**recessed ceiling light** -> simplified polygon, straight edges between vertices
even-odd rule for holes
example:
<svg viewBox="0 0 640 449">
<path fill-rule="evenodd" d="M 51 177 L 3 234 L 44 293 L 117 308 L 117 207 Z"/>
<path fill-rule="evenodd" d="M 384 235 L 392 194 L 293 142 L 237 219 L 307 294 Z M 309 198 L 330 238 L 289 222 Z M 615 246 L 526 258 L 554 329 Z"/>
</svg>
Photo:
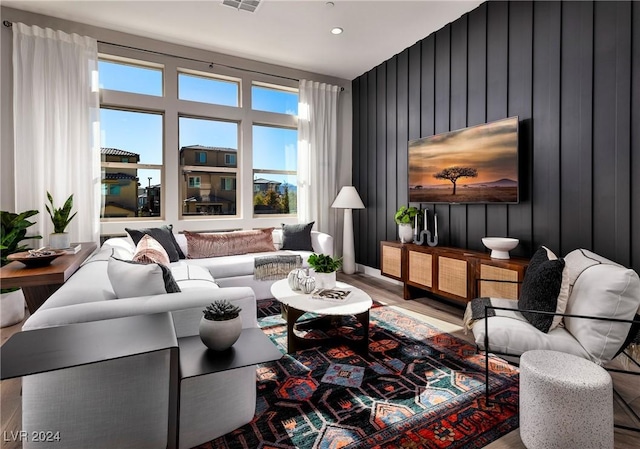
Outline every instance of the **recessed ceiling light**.
<svg viewBox="0 0 640 449">
<path fill-rule="evenodd" d="M 339 27 L 335 27 L 331 29 L 331 33 L 335 35 L 339 35 L 339 34 L 343 33 L 343 29 Z"/>
</svg>

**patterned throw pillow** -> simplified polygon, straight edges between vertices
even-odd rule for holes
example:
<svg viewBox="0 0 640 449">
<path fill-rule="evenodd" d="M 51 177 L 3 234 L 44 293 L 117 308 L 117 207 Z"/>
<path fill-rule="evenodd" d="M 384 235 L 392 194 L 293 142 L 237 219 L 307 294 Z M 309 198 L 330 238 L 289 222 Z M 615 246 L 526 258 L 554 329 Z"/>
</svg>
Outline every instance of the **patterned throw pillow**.
<svg viewBox="0 0 640 449">
<path fill-rule="evenodd" d="M 562 275 L 565 264 L 564 259 L 558 259 L 553 252 L 542 245 L 531 259 L 526 271 L 518 301 L 518 309 L 525 310 L 532 310 L 548 312 L 556 312 L 558 298 L 562 283 Z M 553 321 L 553 315 L 540 314 L 531 312 L 520 312 L 534 327 L 545 333 L 549 332 Z"/>
<path fill-rule="evenodd" d="M 180 259 L 184 259 L 185 257 L 173 234 L 173 225 L 164 225 L 158 228 L 153 228 L 135 229 L 125 228 L 126 232 L 130 235 L 135 245 L 137 245 L 144 235 L 150 235 L 161 244 L 167 253 L 171 262 L 175 262 Z"/>
<path fill-rule="evenodd" d="M 312 228 L 315 222 L 309 222 L 311 223 L 291 225 L 282 224 L 283 231 L 282 242 L 282 250 L 293 250 L 314 251 L 312 246 L 311 233 Z"/>
<path fill-rule="evenodd" d="M 184 231 L 187 240 L 188 250 L 188 259 L 194 259 L 216 257 L 262 252 L 269 252 L 276 251 L 273 242 L 272 233 L 274 228 L 265 228 L 267 229 L 228 232 L 210 233 L 206 234 L 202 233 L 195 233 Z"/>
<path fill-rule="evenodd" d="M 164 248 L 159 242 L 146 233 L 137 244 L 136 251 L 132 259 L 134 261 L 147 264 L 150 263 L 158 263 L 167 266 L 171 263 L 168 255 Z"/>
<path fill-rule="evenodd" d="M 117 259 L 113 257 L 109 259 L 107 269 L 108 276 L 115 294 L 117 298 L 125 298 L 155 295 L 167 293 L 173 293 L 181 291 L 174 279 L 169 268 L 161 264 L 143 264 L 139 262 L 129 261 Z"/>
</svg>

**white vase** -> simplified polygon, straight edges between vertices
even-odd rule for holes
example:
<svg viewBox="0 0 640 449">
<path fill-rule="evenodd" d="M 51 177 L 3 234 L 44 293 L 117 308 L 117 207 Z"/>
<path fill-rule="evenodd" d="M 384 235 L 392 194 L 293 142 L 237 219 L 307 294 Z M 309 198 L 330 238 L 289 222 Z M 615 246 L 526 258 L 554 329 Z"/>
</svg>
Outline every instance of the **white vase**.
<svg viewBox="0 0 640 449">
<path fill-rule="evenodd" d="M 24 319 L 25 311 L 25 303 L 23 291 L 20 289 L 15 291 L 0 294 L 0 327 L 4 328 L 5 327 L 11 326 L 20 322 Z"/>
<path fill-rule="evenodd" d="M 316 284 L 316 288 L 321 289 L 328 289 L 336 287 L 336 271 L 329 273 L 315 273 L 313 277 L 315 278 Z"/>
<path fill-rule="evenodd" d="M 52 233 L 49 237 L 49 247 L 52 249 L 62 249 L 71 247 L 70 241 L 70 237 L 68 233 Z"/>
<path fill-rule="evenodd" d="M 398 224 L 398 232 L 399 238 L 402 243 L 409 243 L 413 242 L 414 235 L 413 231 L 413 227 L 409 224 L 401 223 L 403 224 Z"/>
<path fill-rule="evenodd" d="M 199 332 L 202 342 L 210 349 L 217 351 L 223 351 L 231 347 L 238 339 L 242 331 L 242 324 L 241 317 L 239 316 L 230 320 L 218 321 L 209 320 L 202 317 L 199 327 Z"/>
</svg>

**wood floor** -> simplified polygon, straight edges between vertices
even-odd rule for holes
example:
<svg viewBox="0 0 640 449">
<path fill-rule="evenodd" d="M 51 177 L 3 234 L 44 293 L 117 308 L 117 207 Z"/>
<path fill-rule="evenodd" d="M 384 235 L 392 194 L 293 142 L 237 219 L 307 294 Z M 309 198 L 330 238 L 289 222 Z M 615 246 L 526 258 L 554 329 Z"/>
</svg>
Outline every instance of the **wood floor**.
<svg viewBox="0 0 640 449">
<path fill-rule="evenodd" d="M 463 307 L 454 304 L 425 297 L 409 301 L 402 300 L 402 287 L 377 278 L 361 274 L 349 275 L 339 274 L 339 280 L 345 281 L 366 291 L 376 300 L 390 306 L 396 307 L 412 314 L 418 314 L 433 323 L 439 320 L 446 331 L 462 339 L 472 342 L 471 336 L 463 334 L 462 326 Z M 12 449 L 21 447 L 19 443 L 7 441 L 10 437 L 10 432 L 21 431 L 21 422 L 20 379 L 13 379 L 0 382 L 0 416 L 2 435 L 0 439 L 2 448 Z M 636 412 L 640 415 L 640 376 L 618 375 L 613 372 L 614 386 L 632 406 Z M 614 434 L 615 442 L 615 449 L 640 449 L 640 433 L 617 429 Z M 520 438 L 519 431 L 516 430 L 485 447 L 491 449 L 516 449 L 525 448 Z M 2 344 L 14 333 L 20 330 L 22 323 L 0 330 Z M 615 418 L 617 422 L 632 426 L 635 425 L 620 408 L 616 406 Z"/>
</svg>

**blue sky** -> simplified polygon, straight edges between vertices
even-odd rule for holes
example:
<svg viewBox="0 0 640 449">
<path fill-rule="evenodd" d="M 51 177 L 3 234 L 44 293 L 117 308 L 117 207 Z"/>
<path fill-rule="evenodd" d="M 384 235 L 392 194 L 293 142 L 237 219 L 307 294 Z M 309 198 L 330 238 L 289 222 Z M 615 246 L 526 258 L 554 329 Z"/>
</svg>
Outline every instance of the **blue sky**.
<svg viewBox="0 0 640 449">
<path fill-rule="evenodd" d="M 163 116 L 159 114 L 101 109 L 101 146 L 116 148 L 140 154 L 140 163 L 162 164 Z M 257 169 L 284 170 L 295 170 L 297 165 L 297 131 L 293 130 L 253 125 L 254 144 L 253 167 Z M 100 87 L 108 89 L 158 96 L 162 95 L 162 72 L 157 69 L 132 66 L 101 61 L 99 65 Z M 181 117 L 179 121 L 179 146 L 198 145 L 238 148 L 238 123 Z M 179 74 L 179 99 L 237 106 L 238 85 L 232 82 L 213 80 L 189 74 Z M 252 109 L 297 115 L 298 94 L 265 88 L 261 86 L 252 86 Z M 160 184 L 160 170 L 139 170 L 140 185 L 147 186 L 148 177 L 152 177 L 151 184 Z M 259 175 L 281 181 L 295 181 L 295 177 Z M 168 154 L 175 154 L 178 158 L 178 148 L 174 152 L 169 149 Z"/>
</svg>

